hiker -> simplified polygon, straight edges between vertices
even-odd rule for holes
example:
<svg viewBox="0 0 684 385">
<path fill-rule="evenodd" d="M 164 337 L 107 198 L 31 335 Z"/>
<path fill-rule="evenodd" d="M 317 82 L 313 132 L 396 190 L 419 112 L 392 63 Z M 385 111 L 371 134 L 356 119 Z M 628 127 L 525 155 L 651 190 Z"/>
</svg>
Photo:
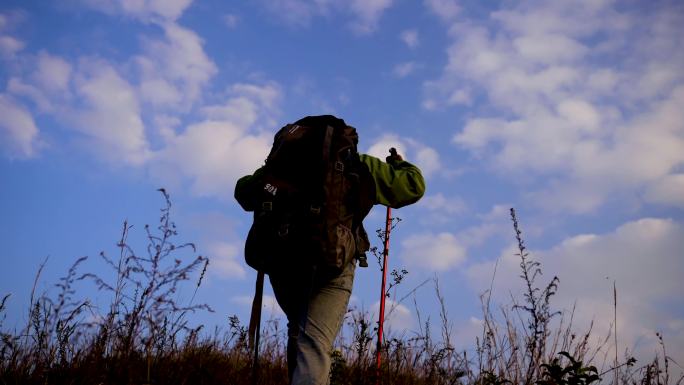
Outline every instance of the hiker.
<svg viewBox="0 0 684 385">
<path fill-rule="evenodd" d="M 248 264 L 262 273 L 268 274 L 277 301 L 288 319 L 287 363 L 291 384 L 326 384 L 329 380 L 332 346 L 344 319 L 352 289 L 356 262 L 367 267 L 365 253 L 371 245 L 361 222 L 375 204 L 398 208 L 417 202 L 423 196 L 425 185 L 420 170 L 393 151 L 386 161 L 357 152 L 358 137 L 354 128 L 333 115 L 306 117 L 284 127 L 275 135 L 273 147 L 265 165 L 238 180 L 235 189 L 235 198 L 245 211 L 254 211 L 254 221 L 245 244 L 245 257 Z"/>
</svg>

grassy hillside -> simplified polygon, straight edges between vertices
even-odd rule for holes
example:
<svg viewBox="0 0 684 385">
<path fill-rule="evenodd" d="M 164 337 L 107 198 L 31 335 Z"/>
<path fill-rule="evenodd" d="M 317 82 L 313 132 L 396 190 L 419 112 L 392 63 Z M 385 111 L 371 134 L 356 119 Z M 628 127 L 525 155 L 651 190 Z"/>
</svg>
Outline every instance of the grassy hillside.
<svg viewBox="0 0 684 385">
<path fill-rule="evenodd" d="M 84 258 L 78 259 L 56 285 L 56 292 L 35 296 L 35 285 L 27 311 L 29 321 L 21 331 L 7 331 L 0 325 L 0 384 L 252 384 L 253 361 L 246 328 L 236 316 L 229 317 L 225 330 L 209 331 L 190 323 L 194 312 L 211 310 L 206 304 L 193 304 L 194 294 L 188 304 L 175 303 L 176 293 L 182 289 L 196 293 L 201 284 L 209 262 L 204 256 L 193 256 L 188 264 L 174 257 L 180 252 L 196 254 L 192 243 L 176 244 L 177 230 L 170 216 L 171 203 L 166 192 L 162 190 L 165 200 L 157 228 L 145 227 L 149 244 L 143 254 L 138 254 L 126 243 L 131 226 L 125 223 L 118 245 L 119 254 L 115 259 L 102 253 L 100 257 L 114 272 L 112 280 L 79 270 Z M 559 287 L 558 278 L 539 284 L 541 266 L 528 255 L 515 212 L 511 210 L 514 234 L 518 242 L 521 283 L 525 288 L 525 295 L 493 313 L 487 292 L 481 296 L 483 327 L 480 337 L 473 341 L 475 355 L 456 350 L 450 339 L 449 325 L 439 284 L 435 281 L 435 295 L 443 307 L 438 327 L 425 322 L 412 337 L 387 337 L 382 347 L 382 369 L 376 372 L 375 357 L 376 322 L 363 312 L 351 309 L 347 318 L 347 332 L 340 336 L 332 353 L 331 384 L 377 384 L 398 384 L 591 384 L 680 384 L 684 379 L 681 373 L 675 375 L 660 335 L 662 351 L 649 362 L 637 362 L 628 356 L 608 358 L 611 365 L 602 371 L 593 366 L 600 357 L 605 361 L 615 334 L 592 339 L 591 330 L 578 334 L 572 327 L 572 315 L 553 310 L 552 299 Z M 276 319 L 262 323 L 257 384 L 286 384 L 285 329 Z M 97 308 L 90 298 L 81 298 L 76 287 L 84 282 L 93 284 L 110 298 L 106 309 Z M 404 272 L 394 272 L 394 284 L 400 284 Z M 7 294 L 0 304 L 0 314 L 3 321 Z"/>
</svg>

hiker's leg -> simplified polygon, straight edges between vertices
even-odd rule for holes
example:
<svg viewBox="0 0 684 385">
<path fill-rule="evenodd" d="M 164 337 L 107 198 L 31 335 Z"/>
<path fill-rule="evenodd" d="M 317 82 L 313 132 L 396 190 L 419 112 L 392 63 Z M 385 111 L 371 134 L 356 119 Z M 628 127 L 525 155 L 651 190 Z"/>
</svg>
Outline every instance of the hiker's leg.
<svg viewBox="0 0 684 385">
<path fill-rule="evenodd" d="M 283 274 L 271 273 L 268 277 L 271 282 L 271 287 L 280 307 L 287 317 L 287 371 L 291 383 L 295 366 L 297 366 L 297 337 L 299 334 L 299 318 L 301 311 L 296 311 L 293 309 L 301 308 L 304 304 L 303 299 L 307 297 L 298 286 L 296 278 L 288 274 Z"/>
<path fill-rule="evenodd" d="M 340 276 L 326 280 L 314 279 L 315 283 L 311 294 L 306 313 L 307 317 L 300 321 L 299 334 L 297 338 L 297 362 L 292 379 L 292 385 L 323 385 L 328 383 L 331 363 L 331 353 L 332 345 L 342 325 L 343 320 L 346 313 L 349 299 L 352 290 L 355 267 L 355 263 L 350 263 Z"/>
<path fill-rule="evenodd" d="M 298 333 L 296 323 L 292 329 L 296 331 L 290 332 L 289 321 L 288 324 L 288 333 L 287 352 L 288 376 L 290 384 L 292 381 L 296 366 L 297 366 L 297 339 Z"/>
<path fill-rule="evenodd" d="M 288 329 L 287 354 L 288 374 L 291 383 L 297 362 L 297 340 L 299 333 L 299 326 L 306 300 L 311 290 L 307 286 L 307 281 L 311 275 L 301 276 L 302 272 L 293 271 L 289 272 L 272 273 L 268 275 L 274 292 L 275 297 L 279 305 L 287 317 L 287 331 Z"/>
</svg>

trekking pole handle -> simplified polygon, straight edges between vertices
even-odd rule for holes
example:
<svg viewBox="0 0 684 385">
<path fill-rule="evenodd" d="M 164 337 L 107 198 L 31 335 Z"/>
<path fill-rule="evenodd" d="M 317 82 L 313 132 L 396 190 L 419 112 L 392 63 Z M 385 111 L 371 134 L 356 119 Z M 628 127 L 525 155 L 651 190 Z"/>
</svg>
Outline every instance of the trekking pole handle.
<svg viewBox="0 0 684 385">
<path fill-rule="evenodd" d="M 388 163 L 392 163 L 394 162 L 403 160 L 401 155 L 397 152 L 396 148 L 393 147 L 389 149 L 389 151 L 390 155 L 385 158 L 386 162 Z"/>
</svg>

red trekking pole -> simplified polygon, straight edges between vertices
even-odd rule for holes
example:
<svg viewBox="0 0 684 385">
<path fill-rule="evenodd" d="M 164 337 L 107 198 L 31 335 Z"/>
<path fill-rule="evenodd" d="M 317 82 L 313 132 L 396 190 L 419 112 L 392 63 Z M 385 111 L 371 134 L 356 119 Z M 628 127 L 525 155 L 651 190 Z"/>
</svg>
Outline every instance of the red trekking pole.
<svg viewBox="0 0 684 385">
<path fill-rule="evenodd" d="M 383 258 L 382 277 L 379 318 L 378 325 L 378 340 L 376 350 L 376 384 L 380 383 L 381 360 L 385 307 L 386 291 L 385 293 L 386 283 L 386 273 L 388 265 L 389 247 L 389 242 L 392 222 L 391 213 L 391 208 L 388 206 L 386 210 L 386 217 L 384 239 Z M 390 158 L 398 156 L 395 148 L 389 149 L 390 154 Z"/>
<path fill-rule="evenodd" d="M 380 384 L 381 358 L 383 335 L 383 331 L 385 308 L 385 303 L 386 295 L 385 291 L 386 283 L 386 273 L 388 265 L 389 245 L 389 240 L 391 228 L 391 208 L 387 206 L 386 214 L 386 218 L 384 238 L 383 258 L 382 279 L 381 289 L 380 308 L 378 326 L 378 338 L 376 350 L 376 384 Z"/>
</svg>

